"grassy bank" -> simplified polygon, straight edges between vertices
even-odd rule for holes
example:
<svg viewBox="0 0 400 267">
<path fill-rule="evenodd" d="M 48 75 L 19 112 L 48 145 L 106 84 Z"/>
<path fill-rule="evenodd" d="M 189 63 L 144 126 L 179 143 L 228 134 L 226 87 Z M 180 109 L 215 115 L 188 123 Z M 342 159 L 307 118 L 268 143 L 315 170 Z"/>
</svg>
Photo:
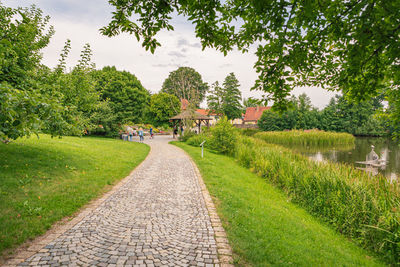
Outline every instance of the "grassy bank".
<svg viewBox="0 0 400 267">
<path fill-rule="evenodd" d="M 90 200 L 98 196 L 117 181 L 129 174 L 131 170 L 144 160 L 149 151 L 149 147 L 138 143 L 102 138 L 88 138 L 66 137 L 59 139 L 52 139 L 46 135 L 41 135 L 39 140 L 35 137 L 19 140 L 8 145 L 0 144 L 0 253 L 6 249 L 14 247 L 28 239 L 33 238 L 45 232 L 54 222 L 72 214 Z"/>
<path fill-rule="evenodd" d="M 260 139 L 269 143 L 287 145 L 301 145 L 305 146 L 326 145 L 354 145 L 355 139 L 353 135 L 346 133 L 325 132 L 318 130 L 309 130 L 305 131 L 299 130 L 293 130 L 289 131 L 282 131 L 264 132 L 256 133 L 253 137 Z"/>
<path fill-rule="evenodd" d="M 400 246 L 400 191 L 398 183 L 391 184 L 382 176 L 370 177 L 367 173 L 357 170 L 350 166 L 330 163 L 317 163 L 280 146 L 269 144 L 255 138 L 241 137 L 237 142 L 235 153 L 236 159 L 244 166 L 251 169 L 260 176 L 284 190 L 292 201 L 299 204 L 315 216 L 332 225 L 335 229 L 357 242 L 362 246 L 382 255 L 387 261 L 393 264 L 399 264 Z"/>
<path fill-rule="evenodd" d="M 304 210 L 291 203 L 286 194 L 276 188 L 246 168 L 239 166 L 233 158 L 205 151 L 205 158 L 200 158 L 200 148 L 187 145 L 183 143 L 175 142 L 174 144 L 185 150 L 194 160 L 199 168 L 203 178 L 211 195 L 216 198 L 217 208 L 228 235 L 229 240 L 235 254 L 238 265 L 265 266 L 286 266 L 290 265 L 297 266 L 378 266 L 382 264 L 367 253 L 311 216 Z"/>
</svg>

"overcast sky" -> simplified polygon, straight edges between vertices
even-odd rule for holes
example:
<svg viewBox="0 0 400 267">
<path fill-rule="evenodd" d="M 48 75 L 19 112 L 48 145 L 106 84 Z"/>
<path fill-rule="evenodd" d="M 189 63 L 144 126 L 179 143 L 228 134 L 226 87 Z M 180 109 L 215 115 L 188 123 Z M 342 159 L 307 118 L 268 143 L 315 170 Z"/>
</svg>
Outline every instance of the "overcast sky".
<svg viewBox="0 0 400 267">
<path fill-rule="evenodd" d="M 182 17 L 175 18 L 172 23 L 176 31 L 162 32 L 156 37 L 162 46 L 156 49 L 156 53 L 152 54 L 144 49 L 134 36 L 124 34 L 111 38 L 102 36 L 99 32 L 100 28 L 106 25 L 110 21 L 113 8 L 109 5 L 107 0 L 0 0 L 4 5 L 14 7 L 36 5 L 51 17 L 50 24 L 54 26 L 56 32 L 49 44 L 43 51 L 43 63 L 51 68 L 57 64 L 60 52 L 66 40 L 71 39 L 72 49 L 67 62 L 68 66 L 74 66 L 77 62 L 81 51 L 85 43 L 89 43 L 93 51 L 92 61 L 96 64 L 96 68 L 101 68 L 105 66 L 115 66 L 120 70 L 126 70 L 134 74 L 149 91 L 156 93 L 161 89 L 163 81 L 168 77 L 169 73 L 181 66 L 192 67 L 200 73 L 204 81 L 210 84 L 218 80 L 221 84 L 224 79 L 230 72 L 234 72 L 241 85 L 242 97 L 260 97 L 263 92 L 249 91 L 257 77 L 256 73 L 253 68 L 256 58 L 254 51 L 244 54 L 235 50 L 224 57 L 223 54 L 212 49 L 206 49 L 202 51 L 199 40 L 195 37 L 193 25 Z M 334 94 L 319 88 L 297 88 L 293 93 L 298 95 L 304 92 L 311 98 L 313 104 L 319 108 L 323 108 Z"/>
</svg>

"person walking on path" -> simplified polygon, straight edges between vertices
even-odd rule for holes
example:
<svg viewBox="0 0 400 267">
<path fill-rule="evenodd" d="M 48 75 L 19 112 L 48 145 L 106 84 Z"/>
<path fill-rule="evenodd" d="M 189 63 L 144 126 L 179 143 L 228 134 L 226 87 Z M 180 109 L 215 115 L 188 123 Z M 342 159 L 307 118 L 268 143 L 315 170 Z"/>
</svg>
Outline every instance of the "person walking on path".
<svg viewBox="0 0 400 267">
<path fill-rule="evenodd" d="M 143 130 L 141 127 L 138 132 L 139 138 L 141 143 L 142 142 L 143 142 L 144 139 L 143 134 L 144 136 Z"/>
<path fill-rule="evenodd" d="M 126 129 L 127 132 L 129 136 L 129 141 L 131 141 L 132 143 L 133 139 L 133 130 L 129 125 Z"/>
<path fill-rule="evenodd" d="M 153 129 L 151 126 L 149 130 L 150 132 L 150 138 L 153 139 L 154 138 L 153 133 Z"/>
</svg>

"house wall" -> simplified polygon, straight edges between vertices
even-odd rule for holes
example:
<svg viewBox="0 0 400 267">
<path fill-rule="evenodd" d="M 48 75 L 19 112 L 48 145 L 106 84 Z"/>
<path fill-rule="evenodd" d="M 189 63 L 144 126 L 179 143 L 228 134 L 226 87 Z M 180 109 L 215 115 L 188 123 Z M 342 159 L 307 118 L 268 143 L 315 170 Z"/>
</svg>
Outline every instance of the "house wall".
<svg viewBox="0 0 400 267">
<path fill-rule="evenodd" d="M 235 125 L 236 124 L 242 124 L 243 123 L 243 119 L 241 118 L 237 118 L 231 121 L 231 123 Z"/>
</svg>

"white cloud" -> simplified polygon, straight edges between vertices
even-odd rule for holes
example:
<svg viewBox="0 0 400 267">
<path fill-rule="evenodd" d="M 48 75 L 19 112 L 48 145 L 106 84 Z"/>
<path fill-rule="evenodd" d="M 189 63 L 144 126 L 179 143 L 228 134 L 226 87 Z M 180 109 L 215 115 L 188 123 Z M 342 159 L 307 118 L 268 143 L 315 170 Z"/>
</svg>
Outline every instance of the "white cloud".
<svg viewBox="0 0 400 267">
<path fill-rule="evenodd" d="M 172 57 L 182 58 L 186 57 L 186 55 L 178 51 L 172 51 L 167 54 Z"/>
</svg>

